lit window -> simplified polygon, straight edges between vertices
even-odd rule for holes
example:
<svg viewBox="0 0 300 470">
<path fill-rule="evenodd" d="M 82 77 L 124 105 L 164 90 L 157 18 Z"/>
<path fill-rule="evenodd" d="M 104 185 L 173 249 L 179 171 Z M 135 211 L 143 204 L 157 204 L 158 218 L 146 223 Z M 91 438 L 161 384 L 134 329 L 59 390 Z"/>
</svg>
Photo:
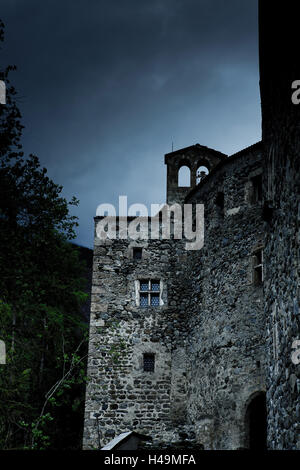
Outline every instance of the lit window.
<svg viewBox="0 0 300 470">
<path fill-rule="evenodd" d="M 160 305 L 161 284 L 159 280 L 140 280 L 139 283 L 139 305 L 142 307 L 156 307 Z"/>
<path fill-rule="evenodd" d="M 262 248 L 261 248 L 254 251 L 253 260 L 253 284 L 256 285 L 261 285 L 263 282 L 263 252 Z"/>
<path fill-rule="evenodd" d="M 155 355 L 151 353 L 145 353 L 143 356 L 143 370 L 147 372 L 154 372 L 155 366 Z"/>
</svg>

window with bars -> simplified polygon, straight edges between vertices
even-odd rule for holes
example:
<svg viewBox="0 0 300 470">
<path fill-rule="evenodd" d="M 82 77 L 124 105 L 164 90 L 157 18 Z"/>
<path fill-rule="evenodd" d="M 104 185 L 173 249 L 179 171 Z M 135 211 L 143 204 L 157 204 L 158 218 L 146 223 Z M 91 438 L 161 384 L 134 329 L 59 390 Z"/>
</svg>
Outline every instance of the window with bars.
<svg viewBox="0 0 300 470">
<path fill-rule="evenodd" d="M 253 284 L 256 285 L 261 285 L 263 282 L 263 250 L 264 249 L 260 248 L 256 250 L 255 249 L 253 256 Z"/>
<path fill-rule="evenodd" d="M 160 305 L 160 295 L 161 291 L 160 280 L 154 280 L 139 280 L 139 305 L 142 307 L 156 307 Z"/>
<path fill-rule="evenodd" d="M 152 353 L 145 353 L 143 356 L 143 370 L 146 372 L 154 372 L 155 368 L 155 355 Z"/>
</svg>

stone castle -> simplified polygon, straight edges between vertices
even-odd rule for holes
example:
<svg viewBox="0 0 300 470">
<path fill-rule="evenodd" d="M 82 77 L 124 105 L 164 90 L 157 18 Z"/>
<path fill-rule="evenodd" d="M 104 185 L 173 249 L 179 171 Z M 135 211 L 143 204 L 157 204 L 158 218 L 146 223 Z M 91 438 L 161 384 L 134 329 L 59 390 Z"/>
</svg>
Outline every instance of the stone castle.
<svg viewBox="0 0 300 470">
<path fill-rule="evenodd" d="M 270 21 L 264 7 L 260 4 L 260 57 L 262 112 L 262 141 L 230 156 L 198 144 L 164 155 L 167 168 L 167 204 L 204 204 L 204 246 L 198 250 L 186 250 L 185 240 L 171 235 L 170 239 L 98 239 L 96 232 L 104 217 L 95 217 L 95 234 L 86 409 L 83 445 L 85 449 L 99 448 L 121 433 L 133 430 L 152 437 L 154 446 L 183 441 L 208 449 L 300 449 L 299 430 L 300 407 L 299 402 L 300 380 L 299 366 L 291 361 L 292 343 L 300 339 L 299 318 L 299 190 L 300 110 L 290 100 L 290 83 L 297 77 L 298 67 L 283 54 L 276 51 L 276 63 L 282 59 L 285 65 L 279 73 L 275 73 L 274 42 L 268 26 L 275 36 L 279 21 L 283 22 L 282 11 Z M 184 165 L 190 170 L 190 187 L 178 186 L 178 174 Z"/>
</svg>

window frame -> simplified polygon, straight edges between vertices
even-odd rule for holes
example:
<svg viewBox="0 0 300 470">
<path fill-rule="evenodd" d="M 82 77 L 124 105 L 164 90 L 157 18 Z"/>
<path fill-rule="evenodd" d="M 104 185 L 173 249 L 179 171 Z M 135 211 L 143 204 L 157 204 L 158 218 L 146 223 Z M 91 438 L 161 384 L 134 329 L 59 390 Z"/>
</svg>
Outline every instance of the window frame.
<svg viewBox="0 0 300 470">
<path fill-rule="evenodd" d="M 148 279 L 142 278 L 144 279 L 138 279 L 137 282 L 137 305 L 142 308 L 155 308 L 159 307 L 163 305 L 162 298 L 162 283 L 161 279 L 155 278 L 146 278 Z M 141 298 L 142 294 L 143 296 L 147 295 L 147 305 L 141 305 Z M 151 298 L 154 297 L 158 297 L 158 305 L 151 305 Z M 142 290 L 141 288 L 141 284 L 147 282 L 148 284 L 148 289 L 146 290 Z M 157 290 L 152 289 L 152 283 L 158 283 L 159 285 L 159 289 Z"/>
</svg>

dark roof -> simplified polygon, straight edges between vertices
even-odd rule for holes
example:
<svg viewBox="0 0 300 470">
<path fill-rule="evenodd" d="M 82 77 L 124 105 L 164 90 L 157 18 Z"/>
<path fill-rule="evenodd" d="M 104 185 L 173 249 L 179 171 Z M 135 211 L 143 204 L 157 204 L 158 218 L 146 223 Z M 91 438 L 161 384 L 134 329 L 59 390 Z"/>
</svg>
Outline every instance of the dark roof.
<svg viewBox="0 0 300 470">
<path fill-rule="evenodd" d="M 248 153 L 253 150 L 261 150 L 262 148 L 262 141 L 259 141 L 235 153 L 228 157 L 231 161 L 234 158 L 236 158 Z"/>
<path fill-rule="evenodd" d="M 197 144 L 190 146 L 165 154 L 165 162 L 166 164 L 166 159 L 170 157 L 170 156 L 174 156 L 178 154 L 181 154 L 190 150 L 205 150 L 212 154 L 216 155 L 217 156 L 222 159 L 226 159 L 227 157 L 227 155 L 223 153 L 216 150 L 210 148 L 206 146 L 200 145 L 198 142 Z"/>
</svg>

